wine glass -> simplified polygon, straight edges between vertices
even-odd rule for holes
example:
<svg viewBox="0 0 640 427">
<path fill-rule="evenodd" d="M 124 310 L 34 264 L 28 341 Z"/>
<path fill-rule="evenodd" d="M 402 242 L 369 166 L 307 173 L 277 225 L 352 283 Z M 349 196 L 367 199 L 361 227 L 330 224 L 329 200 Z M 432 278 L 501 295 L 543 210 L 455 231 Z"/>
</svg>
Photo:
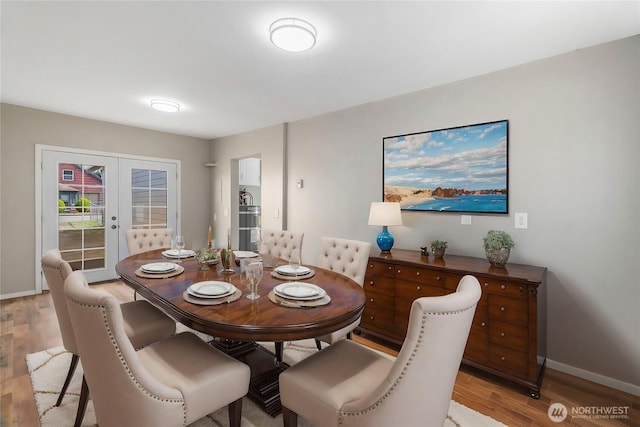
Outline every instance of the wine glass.
<svg viewBox="0 0 640 427">
<path fill-rule="evenodd" d="M 297 271 L 299 268 L 301 264 L 300 256 L 300 252 L 298 251 L 294 251 L 291 256 L 289 262 L 290 265 L 293 270 L 294 282 L 297 278 Z"/>
<path fill-rule="evenodd" d="M 175 238 L 175 245 L 178 250 L 178 262 L 180 262 L 182 257 L 181 255 L 182 253 L 182 249 L 184 249 L 185 245 L 185 243 L 184 236 L 180 234 L 177 234 Z"/>
<path fill-rule="evenodd" d="M 249 282 L 250 288 L 250 293 L 246 296 L 248 299 L 255 300 L 261 297 L 257 293 L 258 286 L 263 276 L 263 262 L 251 262 L 246 268 L 246 272 L 247 278 Z"/>
</svg>

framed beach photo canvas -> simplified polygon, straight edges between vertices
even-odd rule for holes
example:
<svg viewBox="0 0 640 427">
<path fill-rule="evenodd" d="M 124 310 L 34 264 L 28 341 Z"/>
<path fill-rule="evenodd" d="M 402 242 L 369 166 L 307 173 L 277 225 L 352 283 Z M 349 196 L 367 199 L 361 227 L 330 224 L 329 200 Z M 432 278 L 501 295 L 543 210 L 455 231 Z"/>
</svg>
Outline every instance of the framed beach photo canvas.
<svg viewBox="0 0 640 427">
<path fill-rule="evenodd" d="M 488 214 L 508 214 L 508 120 L 497 121 L 388 137 L 383 138 L 383 173 L 384 201 L 399 202 L 403 210 L 416 211 L 449 212 Z"/>
</svg>

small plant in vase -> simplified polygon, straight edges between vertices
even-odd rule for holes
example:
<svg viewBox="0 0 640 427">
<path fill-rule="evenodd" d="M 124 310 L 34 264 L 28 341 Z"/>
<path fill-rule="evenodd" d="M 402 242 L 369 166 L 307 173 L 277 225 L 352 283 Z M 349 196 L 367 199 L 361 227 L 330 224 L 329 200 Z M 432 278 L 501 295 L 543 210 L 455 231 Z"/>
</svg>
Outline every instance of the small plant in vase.
<svg viewBox="0 0 640 427">
<path fill-rule="evenodd" d="M 445 241 L 436 240 L 431 242 L 431 247 L 434 258 L 438 259 L 442 259 L 445 253 L 447 246 L 447 242 Z"/>
<path fill-rule="evenodd" d="M 510 251 L 515 245 L 510 235 L 504 231 L 496 230 L 490 230 L 483 239 L 483 244 L 486 256 L 491 265 L 495 267 L 503 267 L 507 262 L 510 255 Z"/>
</svg>

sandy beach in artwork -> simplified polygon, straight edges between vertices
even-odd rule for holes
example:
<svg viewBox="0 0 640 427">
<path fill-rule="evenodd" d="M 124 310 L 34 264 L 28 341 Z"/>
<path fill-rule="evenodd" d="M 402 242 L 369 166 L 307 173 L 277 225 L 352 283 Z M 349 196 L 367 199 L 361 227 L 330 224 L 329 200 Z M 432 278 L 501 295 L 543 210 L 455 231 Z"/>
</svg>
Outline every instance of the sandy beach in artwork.
<svg viewBox="0 0 640 427">
<path fill-rule="evenodd" d="M 399 202 L 402 208 L 421 204 L 429 201 L 434 200 L 431 190 L 414 188 L 412 187 L 390 186 L 384 186 L 384 199 L 388 202 Z"/>
</svg>

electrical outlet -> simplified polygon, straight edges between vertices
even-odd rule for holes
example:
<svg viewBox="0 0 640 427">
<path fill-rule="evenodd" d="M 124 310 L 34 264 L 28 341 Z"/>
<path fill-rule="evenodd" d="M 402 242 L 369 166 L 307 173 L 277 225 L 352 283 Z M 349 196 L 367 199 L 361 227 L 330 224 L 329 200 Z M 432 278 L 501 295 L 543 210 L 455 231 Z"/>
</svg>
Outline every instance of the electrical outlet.
<svg viewBox="0 0 640 427">
<path fill-rule="evenodd" d="M 515 228 L 526 229 L 528 228 L 528 214 L 526 213 L 515 213 Z"/>
<path fill-rule="evenodd" d="M 472 221 L 472 217 L 469 215 L 461 215 L 461 224 L 464 225 L 471 225 Z"/>
</svg>

